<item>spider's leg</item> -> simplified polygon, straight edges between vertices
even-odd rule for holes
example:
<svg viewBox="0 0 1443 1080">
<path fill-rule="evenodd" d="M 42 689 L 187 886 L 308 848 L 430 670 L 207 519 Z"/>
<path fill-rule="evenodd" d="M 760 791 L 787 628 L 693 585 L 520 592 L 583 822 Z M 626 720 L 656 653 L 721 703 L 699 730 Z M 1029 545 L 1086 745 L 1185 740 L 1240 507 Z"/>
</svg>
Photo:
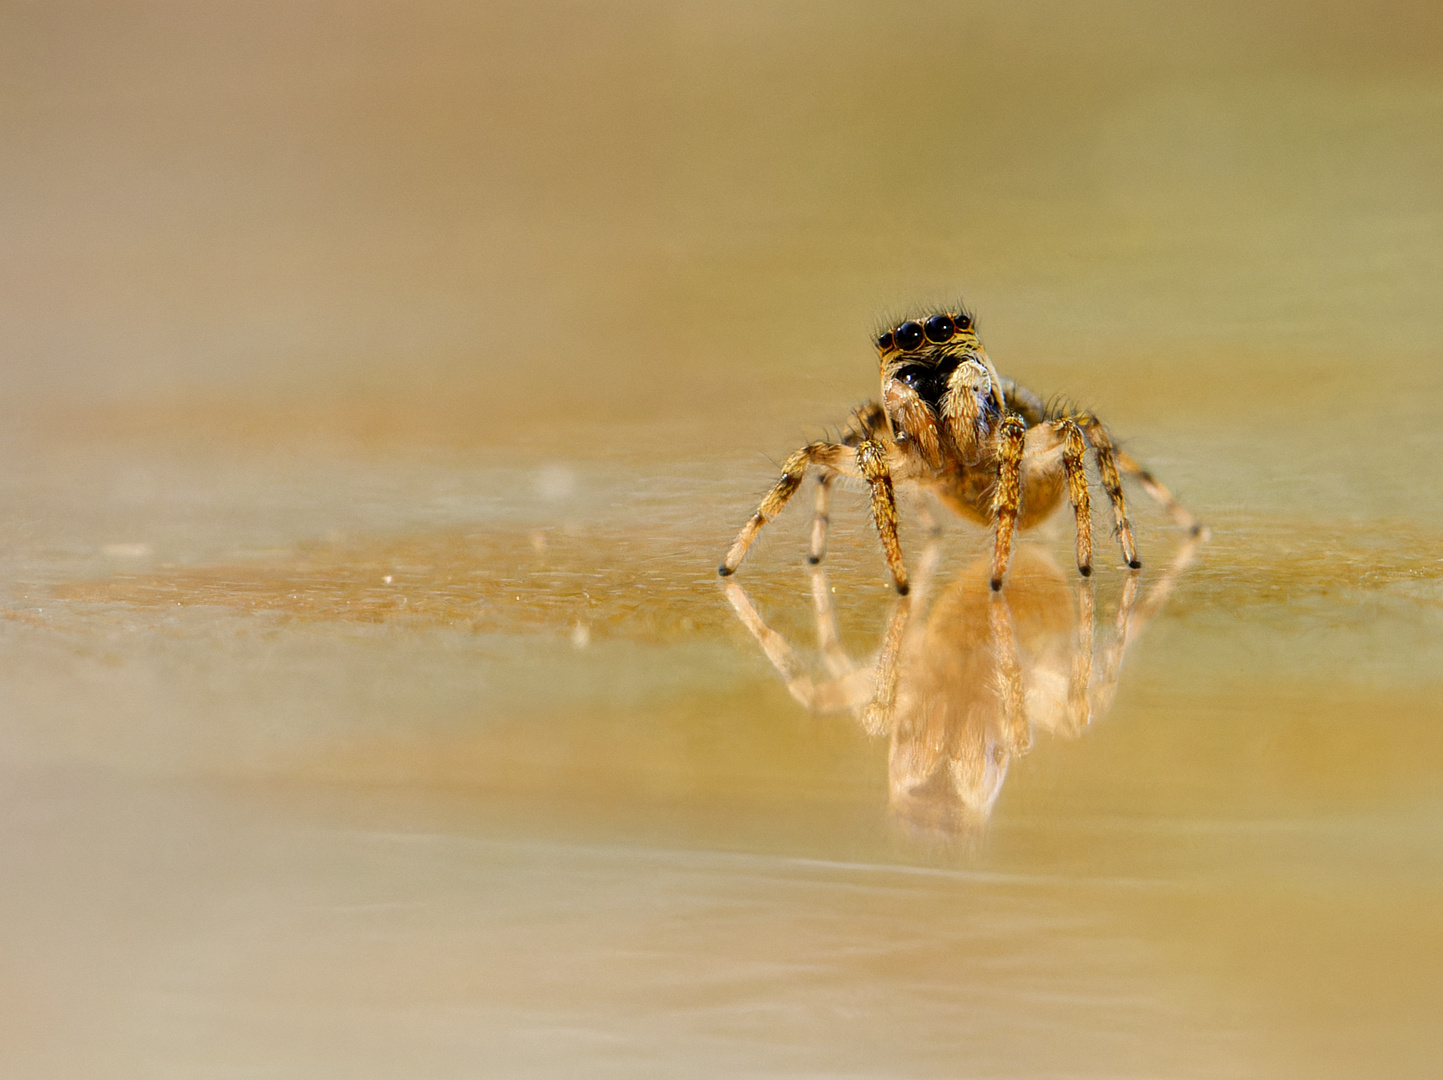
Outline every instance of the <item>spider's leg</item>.
<svg viewBox="0 0 1443 1080">
<path fill-rule="evenodd" d="M 1094 416 L 1088 415 L 1081 418 L 1081 424 L 1094 450 L 1105 490 L 1111 502 L 1114 514 L 1118 539 L 1125 562 L 1132 570 L 1140 567 L 1131 526 L 1127 514 L 1125 500 L 1116 463 L 1114 446 L 1103 424 Z"/>
<path fill-rule="evenodd" d="M 832 481 L 835 474 L 823 471 L 818 474 L 818 485 L 815 510 L 810 539 L 808 562 L 813 565 L 819 564 L 825 556 L 832 488 Z"/>
<path fill-rule="evenodd" d="M 737 569 L 760 530 L 777 515 L 799 488 L 809 465 L 839 471 L 847 471 L 853 457 L 852 449 L 842 444 L 815 442 L 794 452 L 783 465 L 782 474 L 770 492 L 764 497 L 755 513 L 742 528 L 727 553 L 719 569 L 720 576 L 729 576 Z"/>
<path fill-rule="evenodd" d="M 819 486 L 810 540 L 808 562 L 816 566 L 825 556 L 827 536 L 829 528 L 829 512 L 832 492 L 831 485 L 836 473 L 822 470 L 818 475 Z M 843 428 L 842 445 L 852 447 L 886 429 L 886 416 L 881 406 L 876 401 L 870 401 L 854 408 L 847 422 Z"/>
<path fill-rule="evenodd" d="M 1198 536 L 1203 530 L 1202 524 L 1197 518 L 1178 502 L 1168 489 L 1126 452 L 1120 449 L 1115 449 L 1116 464 L 1124 474 L 1134 477 L 1147 494 L 1161 505 L 1177 524 L 1187 529 L 1192 536 Z"/>
<path fill-rule="evenodd" d="M 869 401 L 854 408 L 844 429 L 844 436 L 841 441 L 847 446 L 854 446 L 865 439 L 874 437 L 878 433 L 888 430 L 886 414 L 881 405 L 875 401 Z"/>
<path fill-rule="evenodd" d="M 1009 415 L 1002 422 L 998 438 L 999 471 L 993 494 L 993 512 L 996 523 L 995 544 L 991 570 L 991 588 L 995 591 L 1000 589 L 1010 560 L 1021 495 L 1020 468 L 1024 445 L 1025 423 L 1018 415 Z"/>
<path fill-rule="evenodd" d="M 767 626 L 740 585 L 729 581 L 726 587 L 727 598 L 740 619 L 757 641 L 772 664 L 785 681 L 789 693 L 805 707 L 814 712 L 824 714 L 859 708 L 871 692 L 870 680 L 865 672 L 856 672 L 818 684 L 807 673 L 795 651 L 781 635 Z"/>
<path fill-rule="evenodd" d="M 897 532 L 898 525 L 895 494 L 885 449 L 880 442 L 870 438 L 856 447 L 856 461 L 858 469 L 870 487 L 872 516 L 880 537 L 886 558 L 899 594 L 906 596 L 909 587 Z"/>
</svg>

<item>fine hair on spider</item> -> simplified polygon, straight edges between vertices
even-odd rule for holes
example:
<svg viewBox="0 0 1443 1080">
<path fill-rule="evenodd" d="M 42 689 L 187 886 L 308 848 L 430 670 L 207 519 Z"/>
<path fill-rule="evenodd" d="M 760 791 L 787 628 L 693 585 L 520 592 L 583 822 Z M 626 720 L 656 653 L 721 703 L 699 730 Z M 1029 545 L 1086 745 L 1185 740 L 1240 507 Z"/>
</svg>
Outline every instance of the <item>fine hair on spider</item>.
<svg viewBox="0 0 1443 1080">
<path fill-rule="evenodd" d="M 957 515 L 990 527 L 995 534 L 989 585 L 995 591 L 1003 586 L 1017 533 L 1044 522 L 1067 499 L 1075 513 L 1077 570 L 1090 576 L 1093 563 L 1090 487 L 1085 458 L 1091 456 L 1112 509 L 1116 538 L 1128 568 L 1141 567 L 1121 480 L 1130 476 L 1193 536 L 1202 525 L 1151 474 L 1117 446 L 1102 420 L 1059 396 L 1046 399 L 998 373 L 981 342 L 972 313 L 960 304 L 918 313 L 885 326 L 875 337 L 881 387 L 880 399 L 855 408 L 836 439 L 810 443 L 791 454 L 782 465 L 781 476 L 740 531 L 718 570 L 723 577 L 735 572 L 761 529 L 781 511 L 813 468 L 819 478 L 808 561 L 818 564 L 824 556 L 833 481 L 840 475 L 865 482 L 872 516 L 897 591 L 905 596 L 910 587 L 898 537 L 896 484 L 923 487 Z"/>
</svg>

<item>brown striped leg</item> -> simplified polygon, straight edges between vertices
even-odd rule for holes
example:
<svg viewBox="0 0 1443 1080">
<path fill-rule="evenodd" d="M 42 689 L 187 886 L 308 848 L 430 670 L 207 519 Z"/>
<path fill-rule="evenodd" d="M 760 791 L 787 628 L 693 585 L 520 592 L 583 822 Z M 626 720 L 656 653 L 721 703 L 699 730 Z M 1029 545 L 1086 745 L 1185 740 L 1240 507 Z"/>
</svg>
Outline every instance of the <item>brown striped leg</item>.
<svg viewBox="0 0 1443 1080">
<path fill-rule="evenodd" d="M 996 523 L 996 536 L 991 572 L 991 588 L 995 591 L 1000 589 L 1010 561 L 1017 517 L 1019 512 L 1021 495 L 1020 468 L 1024 445 L 1025 423 L 1018 415 L 1009 415 L 1002 422 L 998 438 L 999 471 L 993 495 L 993 512 Z"/>
<path fill-rule="evenodd" d="M 1068 488 L 1069 498 L 1074 510 L 1076 527 L 1076 560 L 1079 571 L 1085 578 L 1092 572 L 1092 544 L 1090 498 L 1084 460 L 1086 443 L 1083 433 L 1076 422 L 1068 417 L 1055 422 L 1055 428 L 1062 437 L 1062 462 Z"/>
<path fill-rule="evenodd" d="M 1192 536 L 1198 536 L 1202 531 L 1203 527 L 1200 521 L 1177 501 L 1170 491 L 1125 451 L 1115 450 L 1116 461 L 1122 472 L 1137 479 L 1140 485 L 1148 495 L 1161 505 L 1176 523 L 1187 529 Z"/>
<path fill-rule="evenodd" d="M 897 532 L 898 521 L 895 494 L 884 447 L 876 440 L 866 440 L 856 448 L 857 468 L 870 487 L 872 516 L 880 537 L 886 558 L 898 593 L 905 596 L 909 588 Z"/>
<path fill-rule="evenodd" d="M 839 444 L 818 442 L 810 444 L 792 454 L 784 463 L 781 476 L 773 488 L 763 499 L 756 512 L 742 528 L 726 555 L 718 571 L 721 576 L 729 576 L 737 569 L 760 530 L 779 513 L 800 486 L 809 465 L 848 471 L 854 454 L 851 448 Z"/>
<path fill-rule="evenodd" d="M 854 408 L 843 430 L 843 437 L 840 441 L 845 445 L 854 446 L 864 439 L 872 438 L 876 433 L 888 430 L 886 414 L 881 405 L 875 401 L 870 401 Z"/>
<path fill-rule="evenodd" d="M 818 486 L 815 510 L 811 532 L 808 561 L 812 565 L 820 564 L 825 555 L 829 521 L 829 511 L 831 499 L 833 474 L 822 471 L 818 476 Z"/>
<path fill-rule="evenodd" d="M 1095 452 L 1104 488 L 1110 499 L 1114 513 L 1118 539 L 1125 562 L 1132 570 L 1140 567 L 1131 526 L 1127 515 L 1124 495 L 1116 463 L 1114 446 L 1104 426 L 1096 417 L 1090 416 L 1081 419 L 1087 438 Z"/>
</svg>

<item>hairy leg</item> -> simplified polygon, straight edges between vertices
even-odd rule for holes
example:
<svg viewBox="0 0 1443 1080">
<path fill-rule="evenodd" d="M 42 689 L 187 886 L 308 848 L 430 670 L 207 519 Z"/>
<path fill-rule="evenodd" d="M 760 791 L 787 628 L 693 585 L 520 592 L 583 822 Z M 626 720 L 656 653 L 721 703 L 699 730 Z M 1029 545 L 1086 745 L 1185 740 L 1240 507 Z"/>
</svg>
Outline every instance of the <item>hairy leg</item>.
<svg viewBox="0 0 1443 1080">
<path fill-rule="evenodd" d="M 1168 489 L 1126 452 L 1119 449 L 1115 451 L 1116 461 L 1122 472 L 1135 478 L 1147 494 L 1161 505 L 1176 523 L 1187 529 L 1191 535 L 1196 536 L 1202 531 L 1203 527 L 1200 521 L 1177 501 Z"/>
<path fill-rule="evenodd" d="M 849 471 L 857 453 L 850 447 L 835 443 L 815 442 L 794 452 L 783 465 L 781 476 L 761 502 L 757 510 L 740 531 L 727 553 L 719 569 L 720 576 L 729 576 L 737 569 L 760 530 L 779 513 L 800 486 L 808 467 L 814 466 L 835 471 Z"/>
<path fill-rule="evenodd" d="M 880 537 L 886 558 L 898 593 L 905 596 L 909 587 L 897 532 L 898 520 L 892 477 L 887 463 L 885 450 L 879 442 L 868 440 L 857 446 L 856 455 L 857 466 L 870 487 L 872 516 Z"/>
<path fill-rule="evenodd" d="M 1062 459 L 1070 501 L 1074 510 L 1076 531 L 1076 560 L 1079 572 L 1086 578 L 1092 572 L 1092 543 L 1090 497 L 1084 461 L 1086 445 L 1085 437 L 1076 422 L 1070 419 L 1056 421 L 1056 427 L 1062 438 Z"/>
<path fill-rule="evenodd" d="M 818 474 L 818 487 L 809 548 L 808 562 L 813 565 L 819 564 L 825 556 L 832 488 L 833 473 L 823 472 Z"/>
<path fill-rule="evenodd" d="M 1025 423 L 1019 416 L 1011 415 L 1003 420 L 998 441 L 999 470 L 993 496 L 993 513 L 996 525 L 996 535 L 991 571 L 991 589 L 1000 590 L 1010 559 L 1021 497 L 1020 468 L 1024 447 Z"/>
<path fill-rule="evenodd" d="M 1094 450 L 1105 490 L 1112 504 L 1118 539 L 1125 562 L 1132 570 L 1140 567 L 1131 525 L 1127 515 L 1125 500 L 1117 467 L 1113 443 L 1103 424 L 1094 416 L 1090 415 L 1080 418 L 1082 428 Z"/>
</svg>

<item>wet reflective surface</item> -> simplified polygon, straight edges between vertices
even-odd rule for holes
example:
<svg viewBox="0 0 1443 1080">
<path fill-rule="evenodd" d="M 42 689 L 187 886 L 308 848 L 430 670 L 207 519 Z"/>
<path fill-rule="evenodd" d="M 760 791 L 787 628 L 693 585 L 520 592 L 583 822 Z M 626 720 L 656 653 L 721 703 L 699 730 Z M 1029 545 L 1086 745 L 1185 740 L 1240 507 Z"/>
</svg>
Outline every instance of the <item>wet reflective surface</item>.
<svg viewBox="0 0 1443 1080">
<path fill-rule="evenodd" d="M 5 13 L 0 340 L 8 380 L 0 463 L 0 1054 L 7 1076 L 1431 1076 L 1443 1047 L 1443 715 L 1443 517 L 1439 287 L 1443 36 L 1431 7 L 1223 9 L 1199 16 L 1093 6 L 1038 15 L 1002 10 L 430 6 L 408 8 L 16 9 Z M 806 567 L 808 508 L 788 508 L 728 585 L 714 567 L 785 455 L 875 391 L 874 321 L 962 291 L 1001 373 L 1092 407 L 1212 530 L 1190 561 L 1167 516 L 1136 499 L 1141 573 L 1121 568 L 1100 515 L 1091 591 L 1071 576 L 1068 515 L 1033 535 L 1001 602 L 976 587 L 987 538 L 954 522 L 934 548 L 906 503 L 901 544 L 930 589 L 898 606 L 858 491 L 838 492 L 824 577 Z M 785 642 L 826 710 L 805 708 L 756 637 L 758 624 Z M 956 62 L 900 63 L 885 43 L 920 44 L 924 24 Z M 869 714 L 889 641 L 896 644 L 892 706 Z"/>
</svg>

